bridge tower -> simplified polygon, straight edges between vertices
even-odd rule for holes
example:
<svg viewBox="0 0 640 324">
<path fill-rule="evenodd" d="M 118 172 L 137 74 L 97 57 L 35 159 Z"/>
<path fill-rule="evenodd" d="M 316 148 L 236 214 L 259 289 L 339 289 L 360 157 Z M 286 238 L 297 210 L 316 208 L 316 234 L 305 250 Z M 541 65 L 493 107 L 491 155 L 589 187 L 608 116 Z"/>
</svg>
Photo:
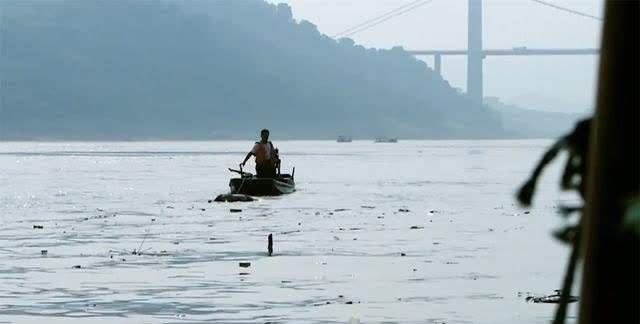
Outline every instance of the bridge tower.
<svg viewBox="0 0 640 324">
<path fill-rule="evenodd" d="M 467 94 L 474 102 L 482 104 L 483 100 L 483 58 L 484 60 L 482 33 L 483 35 L 482 16 L 482 0 L 468 0 L 468 40 L 467 73 Z"/>
</svg>

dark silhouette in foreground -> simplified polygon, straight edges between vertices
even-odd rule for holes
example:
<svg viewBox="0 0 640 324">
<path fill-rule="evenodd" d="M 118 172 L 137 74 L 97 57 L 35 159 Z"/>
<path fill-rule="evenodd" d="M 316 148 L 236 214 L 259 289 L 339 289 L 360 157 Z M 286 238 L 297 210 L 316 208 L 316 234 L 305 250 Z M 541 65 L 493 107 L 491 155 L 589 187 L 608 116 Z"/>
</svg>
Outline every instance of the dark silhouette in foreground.
<svg viewBox="0 0 640 324">
<path fill-rule="evenodd" d="M 585 119 L 578 123 L 573 131 L 557 140 L 545 153 L 530 177 L 520 189 L 517 195 L 518 201 L 524 206 L 531 205 L 537 182 L 545 167 L 563 150 L 568 151 L 569 157 L 562 175 L 561 186 L 563 190 L 576 190 L 584 200 L 586 196 L 585 187 L 587 180 L 587 161 L 592 119 Z M 554 236 L 565 243 L 572 245 L 572 250 L 566 270 L 562 288 L 553 295 L 545 297 L 526 299 L 530 301 L 541 303 L 559 303 L 553 324 L 560 324 L 565 322 L 568 303 L 577 301 L 578 297 L 571 296 L 571 291 L 580 248 L 580 228 L 582 224 L 582 216 L 576 225 L 566 225 L 563 229 L 554 232 Z M 560 206 L 560 212 L 566 217 L 575 212 L 581 212 L 584 207 Z"/>
<path fill-rule="evenodd" d="M 640 137 L 638 125 L 640 120 L 640 97 L 637 86 L 640 81 L 640 46 L 638 41 L 640 29 L 640 1 L 606 1 L 596 112 L 592 120 L 579 123 L 573 132 L 556 143 L 545 155 L 531 177 L 519 191 L 518 198 L 522 204 L 527 205 L 531 203 L 536 181 L 545 165 L 549 163 L 562 148 L 569 148 L 570 157 L 562 178 L 562 187 L 579 191 L 584 201 L 584 206 L 560 209 L 566 216 L 574 212 L 579 212 L 579 221 L 556 233 L 556 237 L 572 244 L 572 250 L 562 289 L 551 301 L 559 303 L 553 324 L 565 324 L 568 303 L 572 301 L 570 293 L 578 258 L 582 259 L 582 277 L 579 316 L 579 324 L 606 323 L 640 323 L 640 311 L 638 307 L 640 280 L 640 212 L 640 167 Z"/>
</svg>

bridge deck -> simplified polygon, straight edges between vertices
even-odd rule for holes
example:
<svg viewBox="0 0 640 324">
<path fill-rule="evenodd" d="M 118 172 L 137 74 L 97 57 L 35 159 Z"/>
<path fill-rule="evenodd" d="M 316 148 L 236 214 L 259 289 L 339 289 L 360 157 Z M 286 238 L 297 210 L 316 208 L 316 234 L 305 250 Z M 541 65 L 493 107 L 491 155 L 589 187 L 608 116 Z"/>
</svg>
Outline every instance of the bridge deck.
<svg viewBox="0 0 640 324">
<path fill-rule="evenodd" d="M 487 56 L 516 56 L 539 55 L 598 55 L 601 51 L 598 49 L 540 49 L 518 48 L 511 49 L 488 49 L 481 51 L 482 55 Z M 468 55 L 468 50 L 408 50 L 408 52 L 413 55 Z"/>
</svg>

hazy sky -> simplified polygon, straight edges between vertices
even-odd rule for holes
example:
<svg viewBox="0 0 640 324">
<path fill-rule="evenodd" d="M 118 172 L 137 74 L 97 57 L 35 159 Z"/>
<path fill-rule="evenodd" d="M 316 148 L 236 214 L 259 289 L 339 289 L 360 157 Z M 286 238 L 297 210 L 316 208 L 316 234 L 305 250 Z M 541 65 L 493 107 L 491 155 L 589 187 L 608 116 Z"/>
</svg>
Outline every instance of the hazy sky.
<svg viewBox="0 0 640 324">
<path fill-rule="evenodd" d="M 485 96 L 497 96 L 508 102 L 527 103 L 534 97 L 536 102 L 543 102 L 544 97 L 556 105 L 551 110 L 584 111 L 592 106 L 597 68 L 597 56 L 541 57 L 488 57 L 485 61 Z M 484 0 L 483 16 L 484 22 L 484 48 L 508 48 L 524 46 L 531 48 L 593 48 L 599 46 L 601 21 L 591 19 L 556 10 L 528 0 Z M 400 45 L 407 49 L 465 49 L 467 35 L 467 0 L 433 0 L 432 2 L 351 37 L 358 43 L 368 47 L 385 48 Z M 412 1 L 408 0 L 268 0 L 275 3 L 285 2 L 292 6 L 295 18 L 308 20 L 317 25 L 322 34 L 332 35 Z M 466 59 L 462 57 L 444 57 L 443 62 L 443 75 L 455 87 L 466 89 Z M 603 16 L 603 0 L 545 0 L 551 3 L 567 7 L 596 16 Z M 424 58 L 430 66 L 433 58 Z"/>
</svg>

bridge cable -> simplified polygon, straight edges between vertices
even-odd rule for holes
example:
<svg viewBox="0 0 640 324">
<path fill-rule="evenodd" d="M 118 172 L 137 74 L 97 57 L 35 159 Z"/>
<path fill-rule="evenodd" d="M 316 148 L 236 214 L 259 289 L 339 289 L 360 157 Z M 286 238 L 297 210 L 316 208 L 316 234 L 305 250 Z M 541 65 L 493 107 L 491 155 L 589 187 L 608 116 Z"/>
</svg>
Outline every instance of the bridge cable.
<svg viewBox="0 0 640 324">
<path fill-rule="evenodd" d="M 334 35 L 333 36 L 335 39 L 350 32 L 369 24 L 381 19 L 384 19 L 385 17 L 407 8 L 425 0 L 416 0 L 409 3 L 407 3 L 401 6 L 396 8 L 376 17 L 367 20 L 357 25 L 353 26 Z"/>
<path fill-rule="evenodd" d="M 563 11 L 580 16 L 590 18 L 596 20 L 603 21 L 603 18 L 592 15 L 582 12 L 578 11 L 568 8 L 557 5 L 546 1 L 538 0 L 529 0 L 536 3 L 550 7 L 558 10 Z"/>
<path fill-rule="evenodd" d="M 396 17 L 403 15 L 420 7 L 427 4 L 432 2 L 434 0 L 425 0 L 427 1 L 420 2 L 416 4 L 401 11 L 395 13 L 373 23 L 352 31 L 342 36 L 343 37 L 349 37 L 358 33 L 365 31 L 385 22 Z"/>
<path fill-rule="evenodd" d="M 345 35 L 342 36 L 344 37 L 349 37 L 372 28 L 385 22 L 396 17 L 403 15 L 420 7 L 433 1 L 434 0 L 426 0 L 426 1 L 418 3 L 410 7 L 386 17 L 383 19 L 348 33 Z"/>
</svg>

